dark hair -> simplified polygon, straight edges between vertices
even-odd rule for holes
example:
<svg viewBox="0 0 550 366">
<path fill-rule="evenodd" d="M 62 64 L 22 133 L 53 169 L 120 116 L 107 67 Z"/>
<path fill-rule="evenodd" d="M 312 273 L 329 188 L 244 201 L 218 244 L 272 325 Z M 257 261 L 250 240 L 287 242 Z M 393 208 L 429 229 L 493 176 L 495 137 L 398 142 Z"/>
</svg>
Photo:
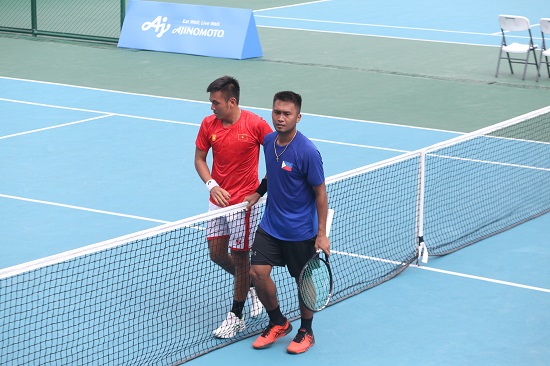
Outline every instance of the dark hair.
<svg viewBox="0 0 550 366">
<path fill-rule="evenodd" d="M 213 81 L 207 88 L 207 92 L 214 92 L 221 91 L 227 102 L 233 96 L 236 100 L 237 104 L 239 103 L 240 93 L 240 89 L 239 82 L 234 78 L 230 76 L 223 76 Z"/>
<path fill-rule="evenodd" d="M 301 95 L 291 91 L 282 91 L 275 94 L 273 99 L 273 103 L 278 100 L 284 102 L 289 102 L 294 104 L 296 108 L 298 113 L 300 113 L 301 109 L 302 101 Z"/>
</svg>

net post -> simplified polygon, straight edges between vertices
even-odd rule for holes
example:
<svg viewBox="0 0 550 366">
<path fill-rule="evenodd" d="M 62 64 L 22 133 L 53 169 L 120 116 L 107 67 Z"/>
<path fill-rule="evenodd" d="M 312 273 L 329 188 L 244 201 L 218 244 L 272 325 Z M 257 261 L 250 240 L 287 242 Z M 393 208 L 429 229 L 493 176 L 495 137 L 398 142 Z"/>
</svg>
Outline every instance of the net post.
<svg viewBox="0 0 550 366">
<path fill-rule="evenodd" d="M 424 211 L 425 189 L 425 182 L 426 150 L 424 149 L 419 151 L 420 156 L 419 159 L 419 184 L 417 210 L 417 249 L 417 266 L 422 257 L 422 263 L 427 263 L 428 259 L 428 252 L 427 247 L 424 242 L 424 232 L 423 234 L 424 226 Z"/>
</svg>

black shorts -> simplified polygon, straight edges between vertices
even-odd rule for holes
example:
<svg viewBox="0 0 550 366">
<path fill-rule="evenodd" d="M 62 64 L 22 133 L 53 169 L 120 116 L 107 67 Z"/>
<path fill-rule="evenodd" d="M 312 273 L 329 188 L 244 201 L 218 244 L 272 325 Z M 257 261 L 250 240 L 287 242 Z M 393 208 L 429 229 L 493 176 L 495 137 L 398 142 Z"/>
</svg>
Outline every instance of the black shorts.
<svg viewBox="0 0 550 366">
<path fill-rule="evenodd" d="M 262 229 L 258 227 L 252 249 L 251 264 L 256 265 L 287 266 L 289 272 L 292 277 L 298 278 L 303 267 L 306 263 L 315 253 L 315 241 L 316 237 L 303 241 L 294 242 L 281 240 L 270 235 Z"/>
</svg>

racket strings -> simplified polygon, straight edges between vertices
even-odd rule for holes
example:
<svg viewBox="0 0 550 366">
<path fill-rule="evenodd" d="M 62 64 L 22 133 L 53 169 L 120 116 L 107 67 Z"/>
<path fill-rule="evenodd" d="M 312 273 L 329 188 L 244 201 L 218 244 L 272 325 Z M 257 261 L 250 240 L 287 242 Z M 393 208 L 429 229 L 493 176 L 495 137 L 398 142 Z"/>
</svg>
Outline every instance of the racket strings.
<svg viewBox="0 0 550 366">
<path fill-rule="evenodd" d="M 302 300 L 305 306 L 311 309 L 320 309 L 324 307 L 328 301 L 331 290 L 331 282 L 330 273 L 327 266 L 316 261 L 314 265 L 309 266 L 305 268 L 302 276 L 301 293 Z"/>
</svg>

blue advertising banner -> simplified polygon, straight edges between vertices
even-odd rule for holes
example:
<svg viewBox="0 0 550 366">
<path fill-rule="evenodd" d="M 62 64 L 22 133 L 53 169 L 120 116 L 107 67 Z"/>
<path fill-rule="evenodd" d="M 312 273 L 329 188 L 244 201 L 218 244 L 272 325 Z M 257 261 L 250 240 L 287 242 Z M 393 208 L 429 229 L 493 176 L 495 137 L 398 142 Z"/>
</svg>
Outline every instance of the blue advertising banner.
<svg viewBox="0 0 550 366">
<path fill-rule="evenodd" d="M 169 52 L 237 59 L 244 59 L 262 56 L 262 51 L 252 10 L 243 9 L 145 1 L 129 1 L 117 47 Z"/>
</svg>

